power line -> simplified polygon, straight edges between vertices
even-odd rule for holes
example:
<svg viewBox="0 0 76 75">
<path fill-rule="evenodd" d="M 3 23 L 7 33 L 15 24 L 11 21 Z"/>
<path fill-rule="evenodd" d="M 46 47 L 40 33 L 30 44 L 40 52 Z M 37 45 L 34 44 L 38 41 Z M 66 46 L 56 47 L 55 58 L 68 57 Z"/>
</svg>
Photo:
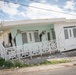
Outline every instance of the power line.
<svg viewBox="0 0 76 75">
<path fill-rule="evenodd" d="M 75 16 L 76 16 L 75 14 L 71 14 L 64 12 L 62 12 L 54 10 L 42 8 L 33 6 L 29 6 L 29 5 L 16 2 L 5 0 L 0 0 L 0 1 L 4 1 L 8 3 L 10 2 L 11 3 L 18 4 L 22 6 L 29 7 L 30 7 L 43 10 L 47 11 L 51 11 L 64 14 Z M 36 0 L 36 2 L 37 2 L 37 1 Z"/>
<path fill-rule="evenodd" d="M 29 0 L 29 1 L 38 3 L 42 4 L 46 4 L 48 3 L 44 3 L 37 1 L 33 0 Z"/>
<path fill-rule="evenodd" d="M 47 3 L 42 3 L 43 2 L 35 1 L 35 0 L 28 0 L 32 2 L 40 3 L 40 4 L 49 5 Z M 59 6 L 60 8 L 63 8 L 63 7 Z M 72 10 L 75 11 L 75 10 Z M 49 4 L 50 5 L 50 4 Z"/>
</svg>

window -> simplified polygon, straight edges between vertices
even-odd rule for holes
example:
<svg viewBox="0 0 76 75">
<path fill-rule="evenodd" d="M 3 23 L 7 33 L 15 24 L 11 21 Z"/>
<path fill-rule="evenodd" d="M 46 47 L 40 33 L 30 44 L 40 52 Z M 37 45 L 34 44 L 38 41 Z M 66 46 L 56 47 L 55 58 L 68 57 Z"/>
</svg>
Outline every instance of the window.
<svg viewBox="0 0 76 75">
<path fill-rule="evenodd" d="M 67 39 L 76 38 L 76 27 L 75 26 L 72 26 L 68 27 L 64 27 L 64 31 L 65 39 Z"/>
<path fill-rule="evenodd" d="M 73 34 L 75 38 L 76 36 L 76 28 L 73 28 Z"/>
<path fill-rule="evenodd" d="M 47 36 L 48 42 L 50 39 L 50 31 L 49 33 L 48 31 Z"/>
<path fill-rule="evenodd" d="M 56 39 L 55 33 L 54 29 L 51 29 L 52 33 L 53 40 L 54 39 Z"/>
<path fill-rule="evenodd" d="M 23 44 L 28 42 L 27 39 L 27 34 L 26 33 L 22 33 L 22 38 Z"/>
<path fill-rule="evenodd" d="M 72 31 L 70 30 L 69 29 L 70 37 L 72 37 Z"/>
<path fill-rule="evenodd" d="M 35 31 L 34 34 L 35 42 L 39 42 L 40 41 L 38 33 L 38 31 Z"/>
<path fill-rule="evenodd" d="M 68 33 L 68 29 L 64 29 L 65 40 L 66 39 L 68 39 L 69 38 Z"/>
<path fill-rule="evenodd" d="M 32 41 L 32 37 L 31 33 L 29 33 L 30 41 Z"/>
</svg>

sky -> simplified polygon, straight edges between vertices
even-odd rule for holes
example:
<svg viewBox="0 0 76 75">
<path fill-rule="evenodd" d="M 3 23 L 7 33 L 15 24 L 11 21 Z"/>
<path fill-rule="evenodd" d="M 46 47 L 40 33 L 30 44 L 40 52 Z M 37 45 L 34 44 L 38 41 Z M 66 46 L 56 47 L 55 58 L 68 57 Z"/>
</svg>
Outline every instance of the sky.
<svg viewBox="0 0 76 75">
<path fill-rule="evenodd" d="M 17 20 L 21 20 L 36 19 L 42 19 L 57 18 L 63 18 L 72 19 L 76 19 L 76 0 L 0 0 L 0 21 L 8 21 Z M 34 8 L 35 7 L 37 8 Z"/>
</svg>

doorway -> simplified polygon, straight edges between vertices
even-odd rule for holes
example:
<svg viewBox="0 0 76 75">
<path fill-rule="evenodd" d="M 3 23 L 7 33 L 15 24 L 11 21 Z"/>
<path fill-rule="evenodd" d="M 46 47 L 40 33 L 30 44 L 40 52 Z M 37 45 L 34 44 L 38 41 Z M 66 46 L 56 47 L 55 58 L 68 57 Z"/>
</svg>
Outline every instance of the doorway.
<svg viewBox="0 0 76 75">
<path fill-rule="evenodd" d="M 9 46 L 13 46 L 12 43 L 12 37 L 10 32 L 8 35 L 8 42 Z"/>
</svg>

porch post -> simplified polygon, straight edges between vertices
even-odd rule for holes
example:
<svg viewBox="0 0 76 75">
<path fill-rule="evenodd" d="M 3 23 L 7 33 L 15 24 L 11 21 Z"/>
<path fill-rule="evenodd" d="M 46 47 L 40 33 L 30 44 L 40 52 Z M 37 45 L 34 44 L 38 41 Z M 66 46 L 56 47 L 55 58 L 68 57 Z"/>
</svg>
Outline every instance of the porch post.
<svg viewBox="0 0 76 75">
<path fill-rule="evenodd" d="M 49 52 L 51 55 L 51 51 L 50 42 L 52 41 L 47 42 L 49 43 Z"/>
</svg>

